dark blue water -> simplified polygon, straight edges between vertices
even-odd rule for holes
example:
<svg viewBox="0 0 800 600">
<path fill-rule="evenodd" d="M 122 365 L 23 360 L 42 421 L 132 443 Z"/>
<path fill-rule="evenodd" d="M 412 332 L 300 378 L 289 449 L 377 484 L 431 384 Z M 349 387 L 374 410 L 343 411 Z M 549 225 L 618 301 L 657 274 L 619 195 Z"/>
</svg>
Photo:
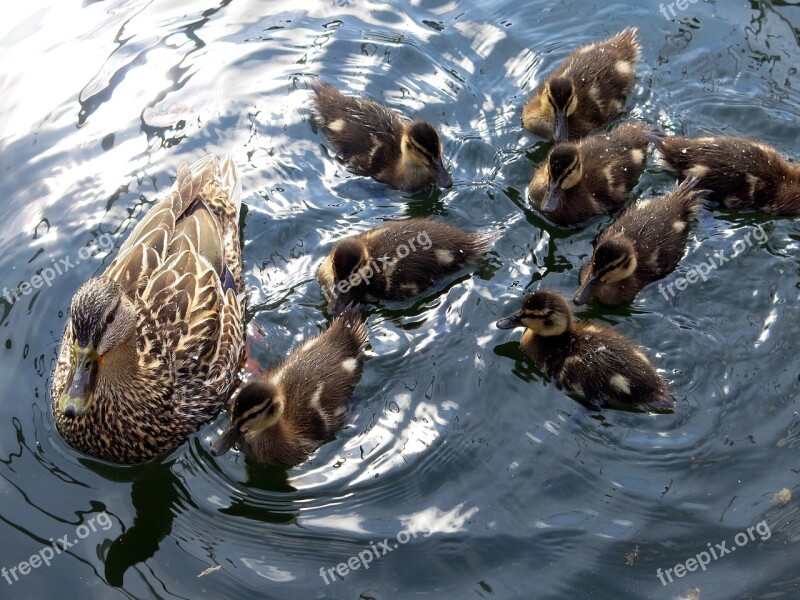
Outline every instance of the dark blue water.
<svg viewBox="0 0 800 600">
<path fill-rule="evenodd" d="M 601 218 L 576 231 L 553 227 L 525 208 L 524 189 L 549 146 L 521 131 L 518 111 L 533 88 L 573 47 L 636 24 L 644 47 L 630 114 L 668 130 L 693 135 L 719 131 L 758 137 L 797 159 L 800 95 L 797 68 L 800 7 L 783 2 L 695 2 L 667 21 L 656 3 L 466 1 L 134 2 L 87 2 L 83 5 L 16 3 L 0 28 L 0 180 L 4 220 L 0 235 L 1 286 L 11 289 L 61 260 L 87 257 L 48 284 L 2 306 L 3 359 L 0 363 L 0 565 L 17 576 L 0 574 L 0 598 L 159 598 L 529 598 L 670 599 L 698 593 L 702 599 L 799 598 L 800 510 L 791 493 L 799 484 L 800 407 L 797 351 L 800 229 L 793 220 L 730 212 L 702 212 L 674 280 L 761 227 L 769 236 L 668 301 L 652 285 L 630 306 L 612 310 L 589 307 L 581 315 L 615 326 L 647 349 L 680 398 L 673 416 L 610 412 L 589 416 L 533 369 L 518 349 L 519 332 L 497 331 L 491 323 L 517 309 L 525 291 L 548 287 L 571 294 L 577 287 L 577 269 L 610 219 Z M 178 166 L 209 153 L 231 154 L 241 169 L 246 207 L 244 261 L 250 296 L 250 331 L 266 335 L 253 354 L 266 365 L 274 364 L 302 339 L 326 326 L 315 267 L 337 238 L 393 218 L 433 215 L 469 229 L 505 228 L 505 234 L 481 265 L 410 301 L 369 308 L 371 348 L 346 426 L 307 463 L 287 471 L 260 468 L 234 452 L 214 460 L 207 448 L 226 421 L 223 415 L 166 457 L 137 467 L 112 466 L 76 453 L 56 434 L 50 414 L 49 381 L 71 297 L 79 285 L 113 259 L 102 240 L 119 246 L 143 213 L 169 188 Z M 345 172 L 309 119 L 308 81 L 315 76 L 437 124 L 455 181 L 453 190 L 408 196 Z M 736 550 L 663 585 L 658 575 L 722 542 Z M 674 180 L 652 160 L 634 195 L 643 198 L 669 189 Z M 72 546 L 23 575 L 19 564 L 64 536 Z M 334 579 L 329 570 L 361 553 L 372 561 Z"/>
</svg>

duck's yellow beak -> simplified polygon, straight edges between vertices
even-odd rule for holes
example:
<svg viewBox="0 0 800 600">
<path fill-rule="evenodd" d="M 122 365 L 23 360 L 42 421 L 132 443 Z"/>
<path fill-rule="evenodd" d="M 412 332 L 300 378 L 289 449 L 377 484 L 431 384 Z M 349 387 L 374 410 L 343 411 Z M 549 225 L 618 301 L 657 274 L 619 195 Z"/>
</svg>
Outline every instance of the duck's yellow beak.
<svg viewBox="0 0 800 600">
<path fill-rule="evenodd" d="M 92 344 L 84 348 L 80 348 L 77 341 L 73 343 L 73 367 L 67 381 L 67 391 L 59 398 L 59 409 L 67 418 L 73 418 L 82 413 L 89 404 L 95 391 L 98 377 L 103 361 L 103 356 L 99 355 Z"/>
<path fill-rule="evenodd" d="M 238 426 L 231 424 L 230 423 L 223 433 L 214 442 L 211 447 L 210 451 L 213 456 L 219 456 L 229 451 L 238 440 L 242 437 L 243 433 Z"/>
<path fill-rule="evenodd" d="M 602 283 L 602 282 L 598 275 L 595 274 L 588 277 L 587 279 L 575 293 L 573 297 L 573 302 L 577 305 L 581 305 L 587 303 L 594 295 Z"/>
</svg>

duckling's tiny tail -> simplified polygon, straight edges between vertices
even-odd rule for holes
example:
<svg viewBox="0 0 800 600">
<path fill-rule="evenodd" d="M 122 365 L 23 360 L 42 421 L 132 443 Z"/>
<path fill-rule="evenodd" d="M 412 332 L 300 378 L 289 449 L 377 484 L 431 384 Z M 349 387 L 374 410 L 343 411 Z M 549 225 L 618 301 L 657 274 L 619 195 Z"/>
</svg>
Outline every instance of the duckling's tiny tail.
<svg viewBox="0 0 800 600">
<path fill-rule="evenodd" d="M 351 303 L 347 305 L 340 315 L 335 318 L 342 323 L 345 327 L 350 330 L 359 345 L 359 351 L 363 351 L 368 346 L 368 328 L 367 324 L 363 319 L 360 310 L 360 305 Z"/>
<path fill-rule="evenodd" d="M 666 138 L 669 137 L 667 133 L 655 126 L 650 125 L 645 128 L 645 135 L 650 142 L 655 146 L 657 150 L 662 151 L 664 147 Z"/>
<path fill-rule="evenodd" d="M 481 253 L 487 252 L 493 245 L 497 241 L 502 237 L 504 230 L 499 228 L 483 232 L 476 233 L 475 240 L 476 250 Z"/>
<path fill-rule="evenodd" d="M 699 206 L 712 192 L 707 189 L 697 189 L 701 180 L 697 176 L 692 175 L 683 180 L 674 190 L 673 193 L 680 197 L 683 197 L 686 204 L 695 207 Z"/>
</svg>

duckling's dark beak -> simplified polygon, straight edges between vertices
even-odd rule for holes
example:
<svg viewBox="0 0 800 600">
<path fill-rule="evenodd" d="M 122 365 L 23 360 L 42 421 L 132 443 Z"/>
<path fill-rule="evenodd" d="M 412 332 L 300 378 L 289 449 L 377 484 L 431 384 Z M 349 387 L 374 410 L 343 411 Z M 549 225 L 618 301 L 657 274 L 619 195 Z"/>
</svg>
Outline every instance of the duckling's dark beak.
<svg viewBox="0 0 800 600">
<path fill-rule="evenodd" d="M 523 326 L 521 315 L 519 312 L 511 316 L 497 321 L 495 325 L 498 329 L 507 330 Z"/>
<path fill-rule="evenodd" d="M 589 277 L 573 295 L 573 302 L 577 305 L 582 305 L 587 303 L 594 295 L 602 283 L 598 275 L 595 274 Z"/>
<path fill-rule="evenodd" d="M 554 141 L 557 142 L 566 141 L 568 138 L 567 118 L 564 110 L 560 109 L 556 111 L 555 118 L 555 122 Z"/>
<path fill-rule="evenodd" d="M 453 184 L 452 177 L 445 167 L 441 158 L 439 157 L 433 160 L 433 164 L 437 173 L 437 183 L 439 187 L 446 189 L 451 188 Z"/>
<path fill-rule="evenodd" d="M 237 425 L 229 424 L 223 433 L 215 440 L 210 449 L 211 454 L 216 457 L 228 452 L 241 437 L 243 434 Z"/>
<path fill-rule="evenodd" d="M 542 211 L 546 213 L 553 212 L 557 207 L 559 199 L 559 193 L 558 195 L 559 185 L 557 181 L 550 182 L 548 191 L 545 200 L 542 207 Z"/>
<path fill-rule="evenodd" d="M 335 317 L 339 316 L 348 310 L 354 303 L 350 295 L 346 293 L 344 294 L 338 294 L 329 302 L 328 311 L 331 317 Z"/>
<path fill-rule="evenodd" d="M 73 369 L 68 378 L 68 387 L 66 392 L 62 394 L 59 400 L 59 408 L 66 418 L 73 418 L 81 414 L 89 404 L 96 387 L 98 377 L 103 361 L 103 356 L 99 355 L 93 345 L 89 344 L 86 348 L 81 348 L 76 340 L 73 344 Z"/>
</svg>

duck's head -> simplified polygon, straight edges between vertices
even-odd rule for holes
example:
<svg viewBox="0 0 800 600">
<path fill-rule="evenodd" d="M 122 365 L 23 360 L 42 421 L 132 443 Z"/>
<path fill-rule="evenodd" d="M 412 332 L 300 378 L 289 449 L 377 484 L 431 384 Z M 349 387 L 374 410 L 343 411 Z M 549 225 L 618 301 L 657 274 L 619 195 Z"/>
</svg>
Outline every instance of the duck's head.
<svg viewBox="0 0 800 600">
<path fill-rule="evenodd" d="M 568 117 L 574 113 L 578 105 L 578 99 L 572 81 L 564 77 L 555 77 L 548 82 L 545 87 L 545 98 L 553 113 L 554 123 L 554 141 L 558 142 L 567 140 L 569 135 L 567 124 Z"/>
<path fill-rule="evenodd" d="M 329 293 L 328 313 L 332 316 L 339 316 L 349 304 L 358 303 L 364 292 L 364 288 L 375 274 L 373 267 L 371 266 L 372 258 L 366 244 L 358 238 L 346 238 L 336 244 L 333 250 L 331 259 L 335 283 L 333 289 Z"/>
<path fill-rule="evenodd" d="M 59 401 L 59 409 L 66 418 L 73 418 L 84 412 L 94 401 L 96 388 L 106 360 L 114 357 L 119 348 L 136 339 L 137 311 L 118 283 L 106 277 L 100 276 L 88 280 L 76 292 L 71 303 L 69 327 L 72 336 L 71 361 L 72 366 Z"/>
<path fill-rule="evenodd" d="M 417 167 L 425 168 L 435 177 L 439 188 L 451 188 L 453 183 L 450 174 L 443 164 L 442 148 L 440 138 L 435 128 L 427 122 L 420 120 L 414 120 L 407 127 L 402 139 L 401 148 L 403 159 Z"/>
<path fill-rule="evenodd" d="M 573 296 L 573 302 L 578 305 L 587 303 L 594 295 L 599 287 L 605 284 L 613 284 L 628 278 L 635 272 L 637 265 L 637 258 L 635 249 L 631 241 L 625 236 L 619 235 L 607 239 L 600 242 L 594 251 L 589 271 L 586 279 Z"/>
<path fill-rule="evenodd" d="M 562 193 L 578 184 L 582 177 L 582 167 L 577 145 L 565 142 L 554 147 L 548 158 L 549 188 L 542 205 L 542 211 L 546 213 L 553 212 L 557 207 L 561 199 Z"/>
<path fill-rule="evenodd" d="M 276 425 L 283 415 L 285 404 L 284 395 L 277 385 L 268 380 L 258 380 L 244 385 L 239 391 L 234 399 L 230 412 L 229 423 L 226 429 L 215 441 L 211 447 L 211 455 L 219 456 L 227 452 L 243 436 L 256 436 Z"/>
<path fill-rule="evenodd" d="M 538 291 L 525 297 L 521 310 L 509 317 L 496 321 L 496 326 L 500 329 L 511 329 L 517 327 L 525 327 L 537 335 L 549 337 L 560 335 L 569 329 L 572 321 L 572 311 L 566 299 L 559 293 L 548 291 Z"/>
</svg>

